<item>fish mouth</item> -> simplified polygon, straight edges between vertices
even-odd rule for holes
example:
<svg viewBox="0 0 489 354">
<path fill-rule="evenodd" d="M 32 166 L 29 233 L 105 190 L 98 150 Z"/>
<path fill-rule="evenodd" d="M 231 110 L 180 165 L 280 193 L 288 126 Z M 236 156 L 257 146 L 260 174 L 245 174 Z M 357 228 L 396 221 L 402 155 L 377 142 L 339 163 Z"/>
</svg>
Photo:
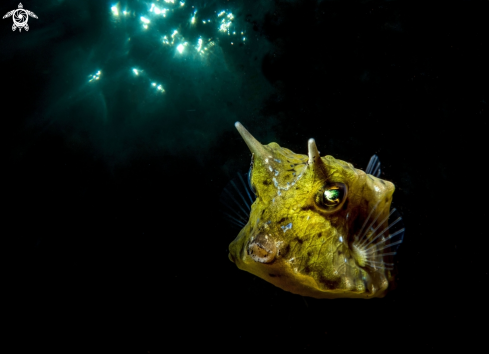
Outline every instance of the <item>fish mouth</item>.
<svg viewBox="0 0 489 354">
<path fill-rule="evenodd" d="M 270 264 L 274 262 L 278 251 L 277 247 L 271 234 L 259 233 L 247 240 L 246 239 L 245 235 L 240 233 L 236 239 L 229 245 L 229 252 L 228 256 L 229 260 L 239 266 L 243 262 L 247 264 L 250 261 L 263 264 Z"/>
<path fill-rule="evenodd" d="M 248 254 L 255 262 L 267 264 L 271 264 L 275 259 L 277 252 L 277 248 L 273 240 L 269 235 L 260 233 L 249 243 L 248 248 Z"/>
</svg>

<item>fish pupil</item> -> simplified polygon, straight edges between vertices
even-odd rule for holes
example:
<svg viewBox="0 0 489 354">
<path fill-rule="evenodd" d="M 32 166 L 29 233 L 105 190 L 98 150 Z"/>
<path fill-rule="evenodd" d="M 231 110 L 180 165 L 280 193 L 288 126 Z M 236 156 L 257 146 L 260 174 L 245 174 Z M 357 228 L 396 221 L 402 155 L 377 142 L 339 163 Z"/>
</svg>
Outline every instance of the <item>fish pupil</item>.
<svg viewBox="0 0 489 354">
<path fill-rule="evenodd" d="M 340 193 L 339 189 L 334 188 L 336 189 L 332 189 L 326 190 L 324 193 L 324 197 L 327 199 L 325 200 L 336 204 L 340 202 Z"/>
</svg>

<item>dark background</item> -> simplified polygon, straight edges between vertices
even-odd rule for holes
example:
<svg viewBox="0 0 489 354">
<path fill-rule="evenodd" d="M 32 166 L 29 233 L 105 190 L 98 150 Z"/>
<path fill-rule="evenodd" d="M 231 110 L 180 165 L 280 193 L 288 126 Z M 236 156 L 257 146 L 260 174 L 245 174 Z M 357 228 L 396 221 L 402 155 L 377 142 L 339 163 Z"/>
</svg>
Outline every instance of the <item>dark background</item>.
<svg viewBox="0 0 489 354">
<path fill-rule="evenodd" d="M 10 327 L 19 344 L 56 347 L 63 342 L 67 351 L 91 342 L 95 351 L 103 345 L 130 347 L 132 352 L 159 352 L 171 345 L 266 351 L 282 349 L 305 351 L 322 350 L 366 351 L 472 349 L 483 341 L 486 326 L 488 269 L 486 264 L 485 185 L 488 85 L 488 1 L 308 1 L 245 2 L 241 1 L 192 2 L 201 12 L 232 8 L 249 41 L 231 47 L 227 37 L 201 31 L 216 41 L 214 56 L 201 65 L 173 58 L 128 24 L 122 26 L 111 19 L 110 2 L 31 1 L 23 4 L 40 18 L 29 20 L 30 32 L 11 32 L 11 18 L 1 21 L 0 35 L 2 139 L 6 144 L 2 170 L 3 188 L 4 289 L 13 299 L 6 304 L 16 312 Z M 219 213 L 219 194 L 230 179 L 249 167 L 249 152 L 232 124 L 239 119 L 261 143 L 274 142 L 305 155 L 307 138 L 314 137 L 320 151 L 365 168 L 372 153 L 380 155 L 383 177 L 396 185 L 394 203 L 403 216 L 407 234 L 398 254 L 397 288 L 381 300 L 317 300 L 287 293 L 237 268 L 228 260 L 227 247 L 238 233 Z M 139 63 L 148 75 L 166 79 L 167 94 L 164 102 L 122 73 Z M 99 85 L 87 87 L 86 76 L 98 68 L 103 71 Z M 115 44 L 129 33 L 132 43 L 126 50 Z M 2 12 L 17 8 L 16 1 L 3 1 Z M 126 2 L 134 9 L 147 9 L 145 1 Z M 193 29 L 182 27 L 180 32 L 195 40 Z"/>
</svg>

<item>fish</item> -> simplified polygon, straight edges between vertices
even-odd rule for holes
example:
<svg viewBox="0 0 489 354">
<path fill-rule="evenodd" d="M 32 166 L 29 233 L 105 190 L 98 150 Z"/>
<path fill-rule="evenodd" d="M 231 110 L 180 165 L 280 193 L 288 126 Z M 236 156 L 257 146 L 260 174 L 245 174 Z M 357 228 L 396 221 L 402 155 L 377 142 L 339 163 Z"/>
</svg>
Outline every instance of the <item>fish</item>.
<svg viewBox="0 0 489 354">
<path fill-rule="evenodd" d="M 399 212 L 391 206 L 395 187 L 393 183 L 380 178 L 380 162 L 377 156 L 373 155 L 365 171 L 355 168 L 349 163 L 328 155 L 321 157 L 314 139 L 308 139 L 308 155 L 297 154 L 273 142 L 263 145 L 251 135 L 239 121 L 234 125 L 251 152 L 252 158 L 248 174 L 239 175 L 226 192 L 226 206 L 235 213 L 226 214 L 233 223 L 243 228 L 229 246 L 229 258 L 239 269 L 249 272 L 286 291 L 296 294 L 316 298 L 383 298 L 394 282 L 394 257 L 404 238 L 405 229 Z"/>
</svg>

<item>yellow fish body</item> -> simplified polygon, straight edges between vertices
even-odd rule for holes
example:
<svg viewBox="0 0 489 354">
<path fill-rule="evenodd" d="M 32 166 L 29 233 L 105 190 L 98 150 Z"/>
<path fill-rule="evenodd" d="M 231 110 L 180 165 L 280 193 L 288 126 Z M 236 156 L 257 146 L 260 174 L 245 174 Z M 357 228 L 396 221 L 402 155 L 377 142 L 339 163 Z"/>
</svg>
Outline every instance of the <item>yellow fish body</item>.
<svg viewBox="0 0 489 354">
<path fill-rule="evenodd" d="M 395 210 L 389 210 L 395 185 L 366 173 L 341 160 L 328 156 L 320 157 L 314 139 L 308 141 L 308 156 L 297 154 L 274 143 L 263 146 L 237 121 L 236 127 L 252 153 L 253 158 L 249 178 L 250 187 L 256 196 L 247 222 L 229 248 L 229 257 L 240 269 L 245 270 L 287 291 L 298 294 L 318 298 L 337 298 L 341 297 L 360 298 L 383 297 L 391 281 L 392 257 L 402 240 L 404 229 L 391 233 L 390 227 L 399 221 L 400 217 L 389 225 L 389 218 Z"/>
</svg>

